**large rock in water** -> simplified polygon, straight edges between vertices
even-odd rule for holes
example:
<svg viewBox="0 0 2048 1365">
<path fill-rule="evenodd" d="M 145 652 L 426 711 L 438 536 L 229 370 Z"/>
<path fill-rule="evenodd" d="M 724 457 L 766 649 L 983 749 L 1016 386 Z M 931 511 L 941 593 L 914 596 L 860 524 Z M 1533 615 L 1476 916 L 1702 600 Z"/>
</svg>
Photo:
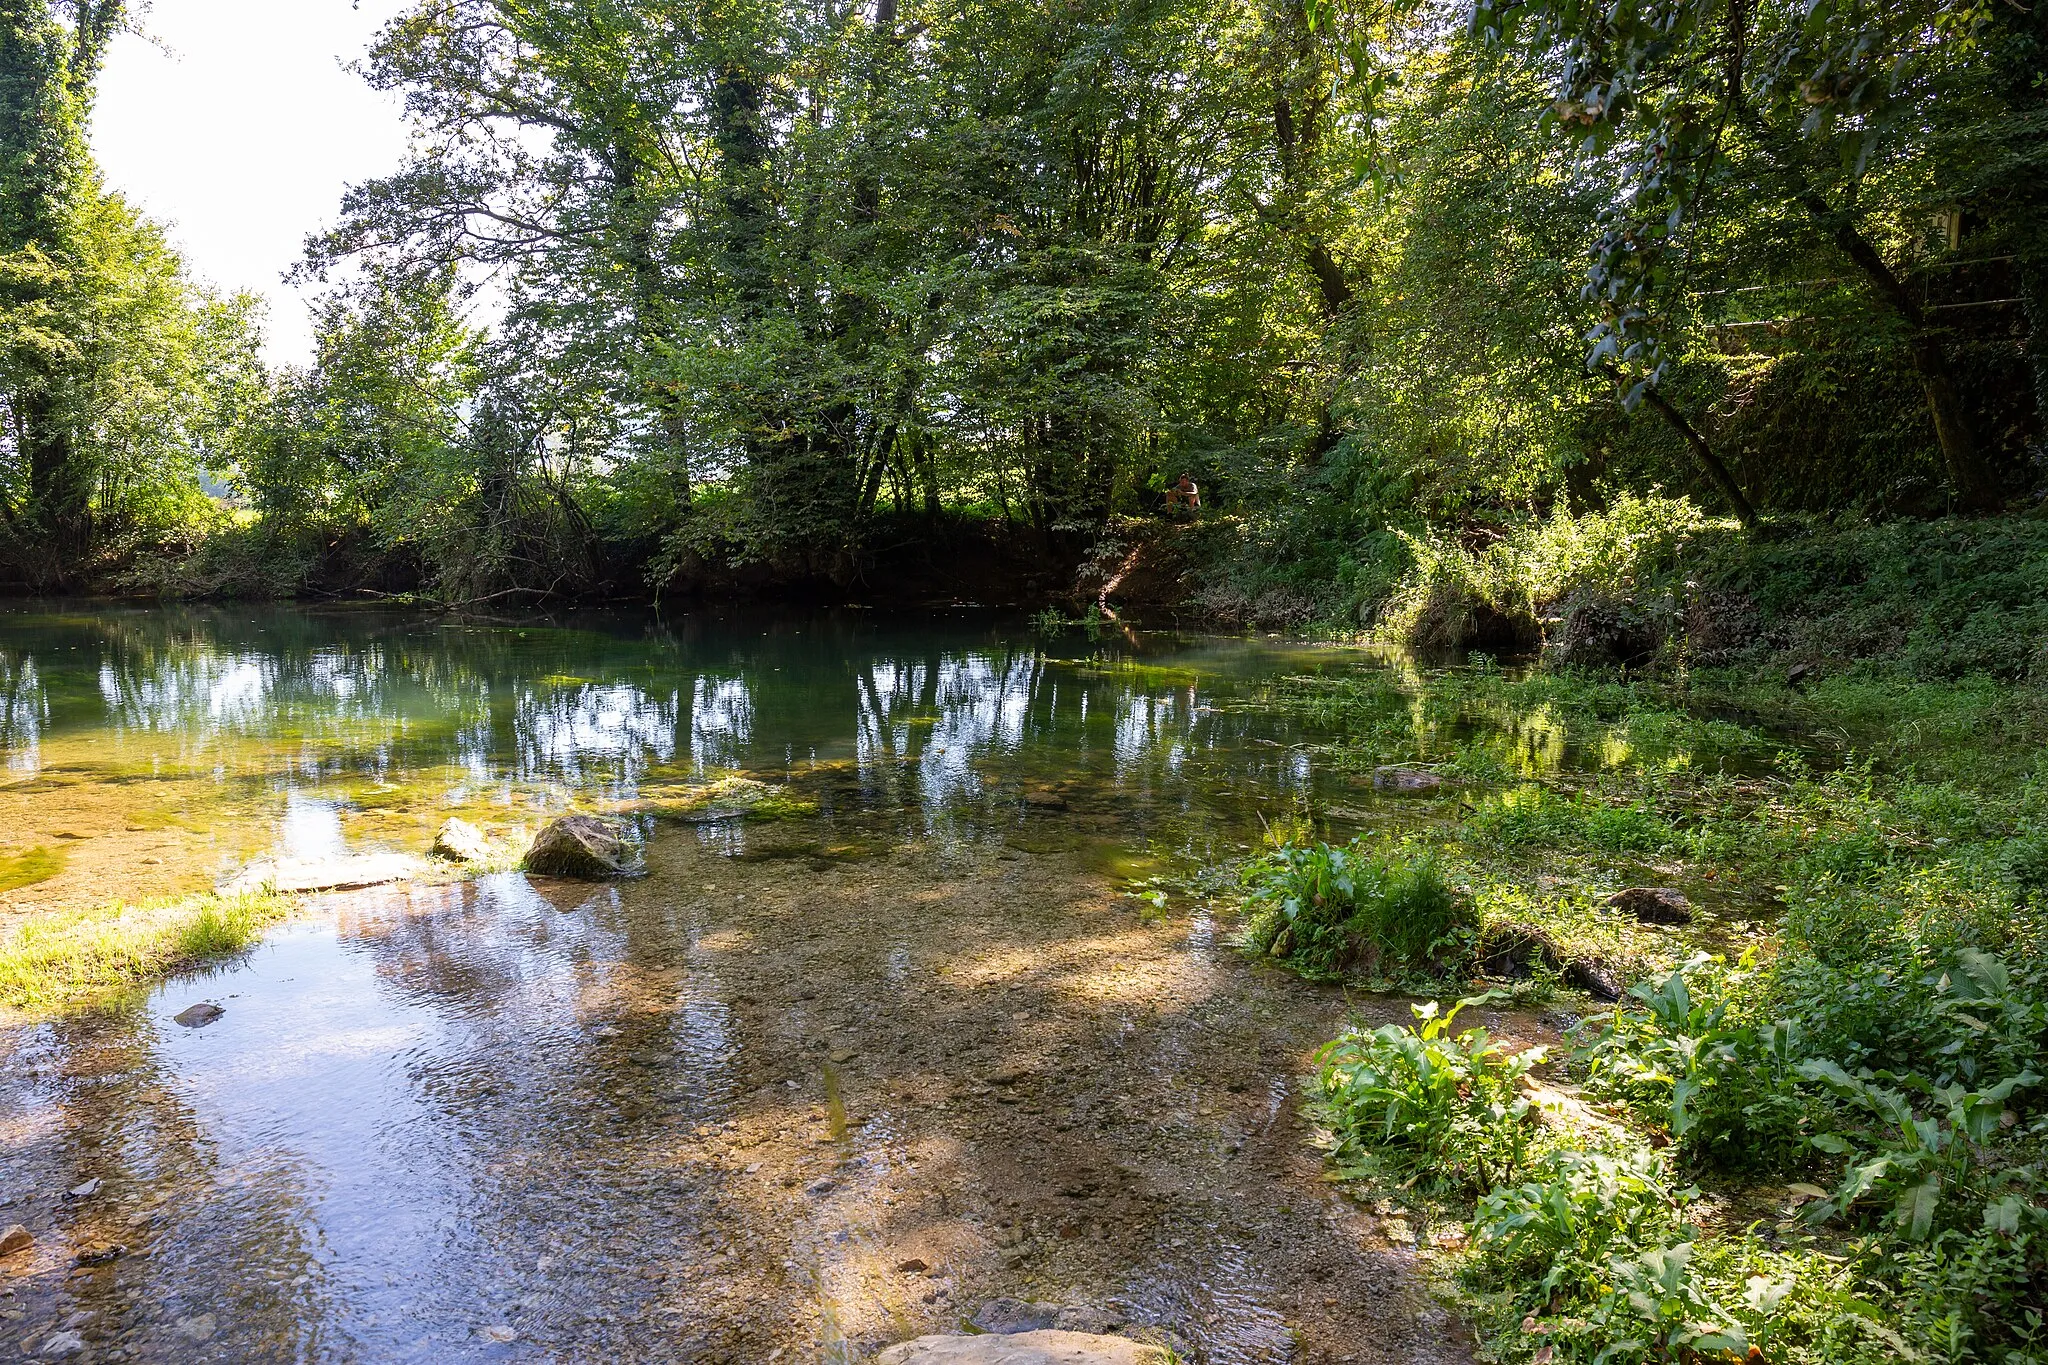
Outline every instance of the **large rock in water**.
<svg viewBox="0 0 2048 1365">
<path fill-rule="evenodd" d="M 1054 1330 L 1038 1330 L 1008 1335 L 992 1334 L 973 1336 L 925 1336 L 884 1349 L 875 1358 L 875 1365 L 1168 1365 L 1170 1357 L 1165 1349 L 1125 1338 Z"/>
<path fill-rule="evenodd" d="M 535 839 L 524 860 L 525 870 L 531 874 L 582 880 L 603 880 L 642 875 L 643 869 L 626 862 L 626 848 L 615 827 L 592 816 L 569 815 L 550 823 Z"/>
</svg>

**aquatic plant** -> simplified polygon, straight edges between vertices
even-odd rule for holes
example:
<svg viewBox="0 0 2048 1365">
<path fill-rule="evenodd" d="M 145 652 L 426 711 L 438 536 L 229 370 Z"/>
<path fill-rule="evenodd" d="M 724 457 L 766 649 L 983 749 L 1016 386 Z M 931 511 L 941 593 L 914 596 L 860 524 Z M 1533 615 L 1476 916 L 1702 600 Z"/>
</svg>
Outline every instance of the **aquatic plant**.
<svg viewBox="0 0 2048 1365">
<path fill-rule="evenodd" d="M 1478 922 L 1470 900 L 1450 887 L 1433 855 L 1407 846 L 1375 850 L 1359 840 L 1341 848 L 1319 842 L 1284 844 L 1253 860 L 1242 875 L 1249 915 L 1243 941 L 1251 951 L 1279 960 L 1307 977 L 1331 980 L 1349 974 L 1386 978 L 1410 971 L 1435 972 L 1466 954 Z"/>
<path fill-rule="evenodd" d="M 61 845 L 56 847 L 38 846 L 15 853 L 0 854 L 0 891 L 14 890 L 52 880 L 63 872 L 68 862 L 68 849 Z"/>
</svg>

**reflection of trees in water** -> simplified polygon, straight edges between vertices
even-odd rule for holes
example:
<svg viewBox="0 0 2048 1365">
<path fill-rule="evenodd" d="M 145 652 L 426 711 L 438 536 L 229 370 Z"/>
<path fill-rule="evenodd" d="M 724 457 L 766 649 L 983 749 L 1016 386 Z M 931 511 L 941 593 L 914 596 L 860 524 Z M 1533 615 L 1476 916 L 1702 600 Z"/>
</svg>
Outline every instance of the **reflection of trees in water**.
<svg viewBox="0 0 2048 1365">
<path fill-rule="evenodd" d="M 764 619 L 696 613 L 671 622 L 605 617 L 596 629 L 480 624 L 388 613 L 176 608 L 75 617 L 20 616 L 7 623 L 0 687 L 23 695 L 0 719 L 14 731 L 161 737 L 189 764 L 202 759 L 229 776 L 302 785 L 358 780 L 403 781 L 415 772 L 456 769 L 468 783 L 563 787 L 585 796 L 625 795 L 652 770 L 742 768 L 802 774 L 818 763 L 847 763 L 856 780 L 831 796 L 885 809 L 922 808 L 924 820 L 944 820 L 1051 782 L 1110 788 L 1141 803 L 1192 808 L 1204 783 L 1254 775 L 1298 787 L 1303 775 L 1241 743 L 1267 721 L 1211 712 L 1200 703 L 1210 685 L 1134 669 L 1071 667 L 971 626 L 878 625 L 853 612 Z"/>
<path fill-rule="evenodd" d="M 15 651 L 0 650 L 0 758 L 10 770 L 32 772 L 39 766 L 41 734 L 47 715 L 48 705 L 34 660 Z"/>
</svg>

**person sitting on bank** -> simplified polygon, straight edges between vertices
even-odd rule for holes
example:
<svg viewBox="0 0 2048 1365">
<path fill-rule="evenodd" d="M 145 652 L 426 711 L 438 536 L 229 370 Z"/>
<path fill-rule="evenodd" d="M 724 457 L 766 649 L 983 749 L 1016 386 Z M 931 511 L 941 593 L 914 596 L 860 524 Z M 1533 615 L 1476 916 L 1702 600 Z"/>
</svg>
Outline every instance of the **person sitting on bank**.
<svg viewBox="0 0 2048 1365">
<path fill-rule="evenodd" d="M 1167 509 L 1171 511 L 1181 507 L 1191 512 L 1199 510 L 1201 504 L 1198 487 L 1189 474 L 1183 473 L 1176 484 L 1168 488 L 1166 495 Z"/>
</svg>

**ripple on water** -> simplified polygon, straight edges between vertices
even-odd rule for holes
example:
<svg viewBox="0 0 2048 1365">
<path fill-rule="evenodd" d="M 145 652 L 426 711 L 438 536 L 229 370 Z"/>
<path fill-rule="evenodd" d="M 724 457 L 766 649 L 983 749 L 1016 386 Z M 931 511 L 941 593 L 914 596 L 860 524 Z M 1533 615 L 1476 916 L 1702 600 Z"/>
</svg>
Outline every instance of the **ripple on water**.
<svg viewBox="0 0 2048 1365">
<path fill-rule="evenodd" d="M 1295 1359 L 1295 1339 L 1282 1315 L 1268 1303 L 1272 1291 L 1244 1248 L 1211 1226 L 1174 1227 L 1155 1264 L 1133 1279 L 1124 1299 L 1134 1320 L 1165 1325 L 1189 1338 L 1198 1348 L 1204 1365 L 1275 1365 Z"/>
</svg>

